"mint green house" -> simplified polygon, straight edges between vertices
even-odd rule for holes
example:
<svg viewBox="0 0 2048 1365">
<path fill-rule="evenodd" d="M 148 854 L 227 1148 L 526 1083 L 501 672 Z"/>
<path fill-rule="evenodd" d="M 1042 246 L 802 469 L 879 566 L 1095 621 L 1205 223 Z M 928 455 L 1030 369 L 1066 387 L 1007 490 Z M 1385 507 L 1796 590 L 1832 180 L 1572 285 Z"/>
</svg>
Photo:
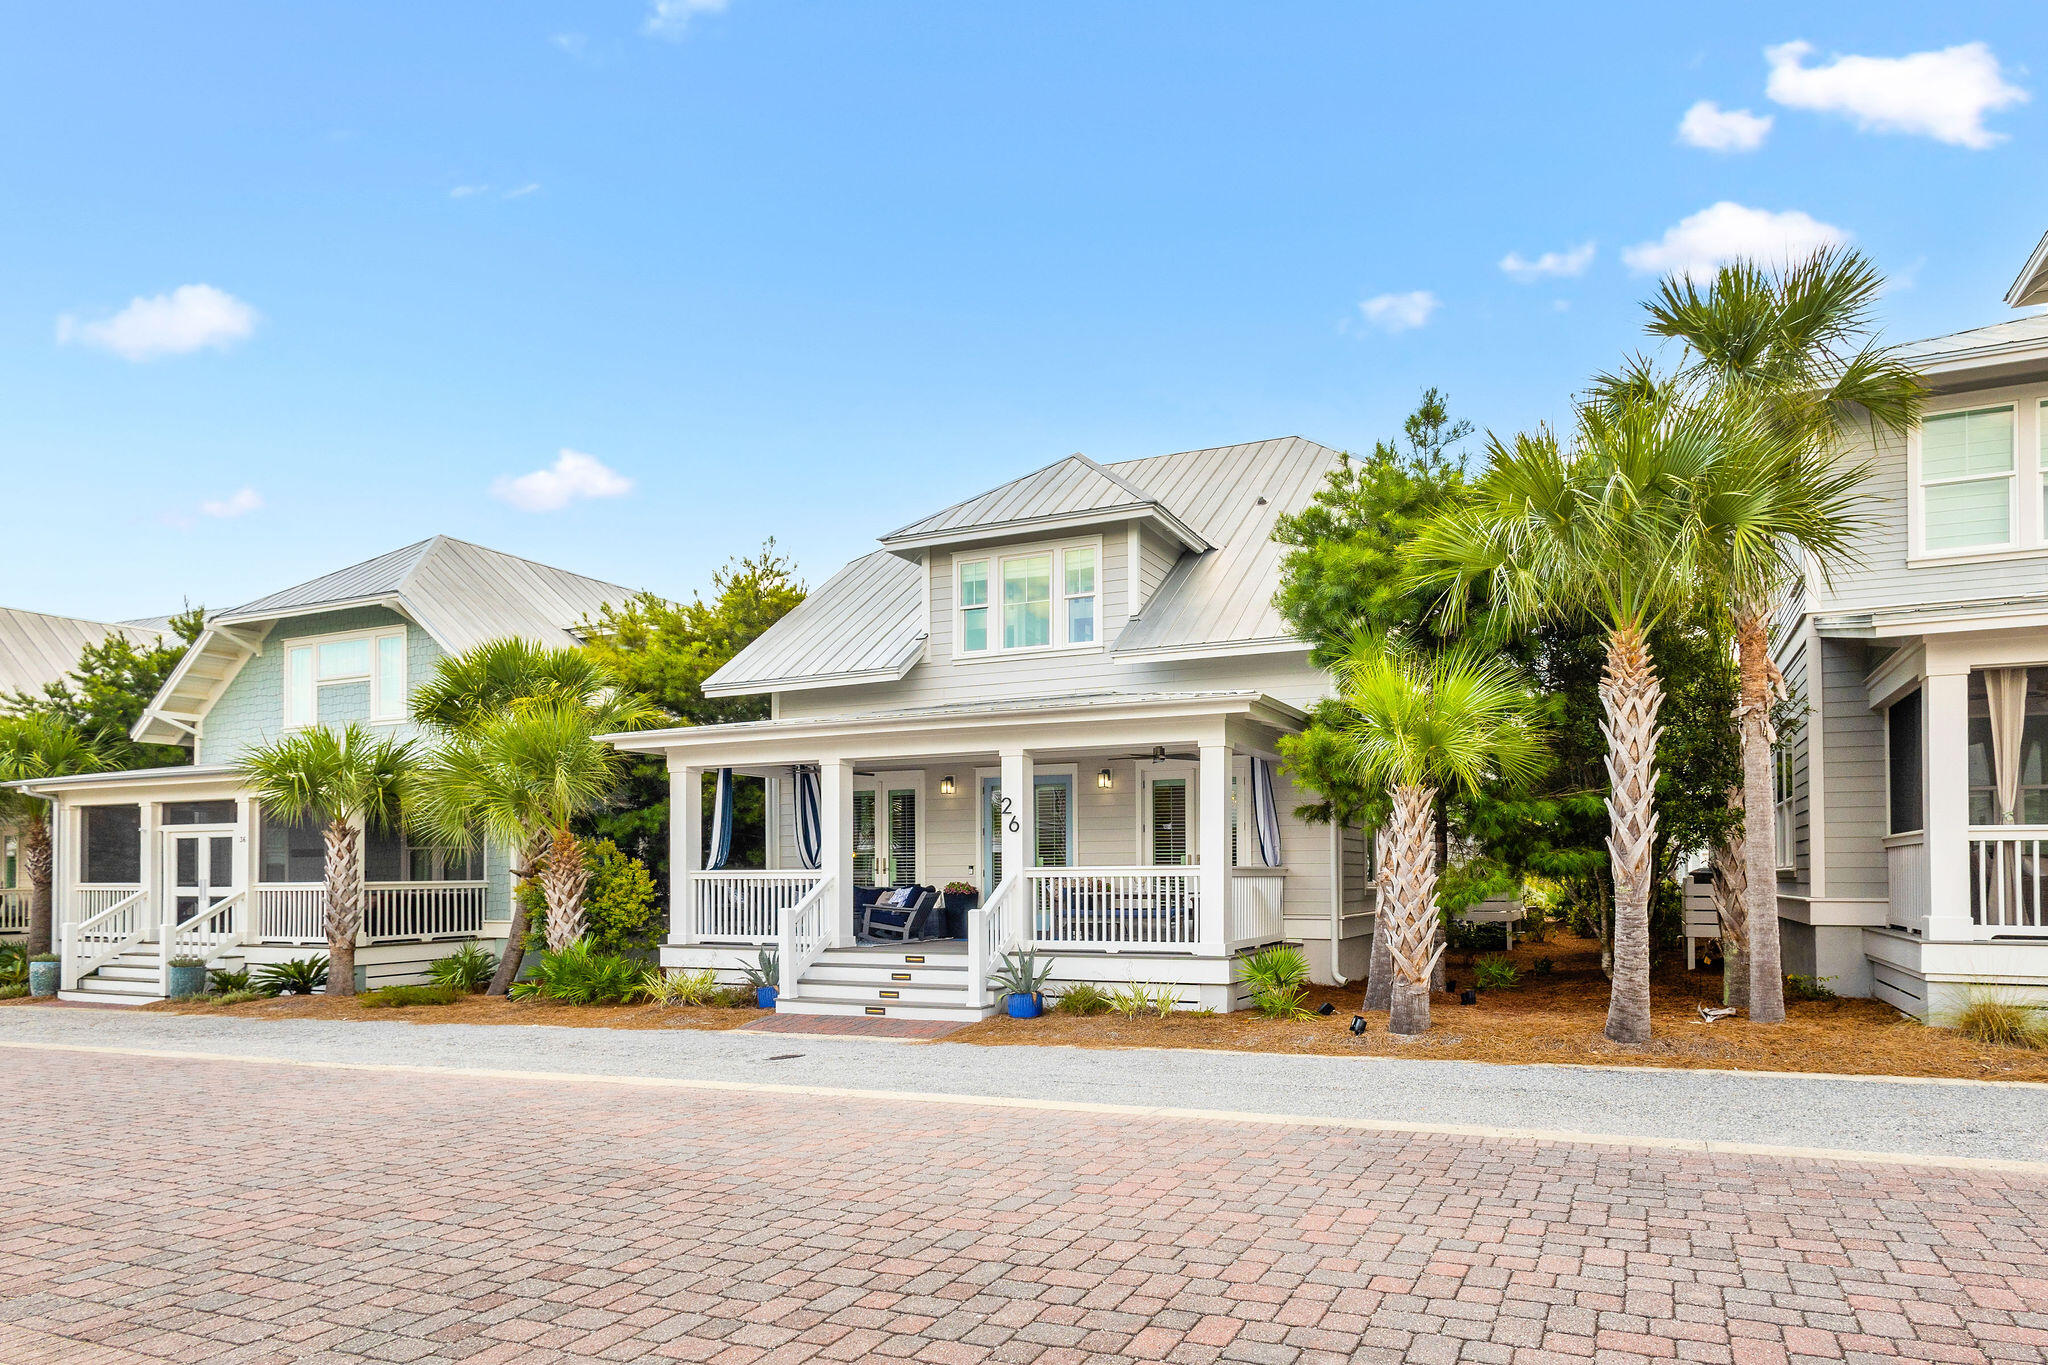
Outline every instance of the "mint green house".
<svg viewBox="0 0 2048 1365">
<path fill-rule="evenodd" d="M 54 801 L 57 863 L 53 892 L 65 996 L 136 1003 L 162 996 L 166 965 L 173 957 L 203 957 L 212 966 L 259 965 L 325 951 L 323 851 L 319 830 L 278 820 L 241 792 L 231 766 L 244 750 L 298 728 L 362 723 L 381 733 L 416 737 L 408 700 L 441 658 L 491 639 L 517 635 L 552 645 L 575 645 L 580 625 L 632 590 L 437 536 L 215 615 L 137 724 L 135 739 L 190 747 L 191 765 L 56 779 L 27 788 Z M 467 941 L 501 944 L 512 916 L 510 857 L 502 847 L 427 847 L 398 832 L 365 839 L 366 911 L 356 968 L 363 987 L 419 980 L 427 963 Z"/>
</svg>

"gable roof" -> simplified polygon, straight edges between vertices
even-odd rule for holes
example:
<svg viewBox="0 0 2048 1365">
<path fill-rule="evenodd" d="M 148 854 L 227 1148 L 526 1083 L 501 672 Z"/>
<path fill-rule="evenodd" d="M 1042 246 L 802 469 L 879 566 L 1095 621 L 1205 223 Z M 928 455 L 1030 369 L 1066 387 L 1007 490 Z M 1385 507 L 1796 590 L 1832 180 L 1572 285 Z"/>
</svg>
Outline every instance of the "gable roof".
<svg viewBox="0 0 2048 1365">
<path fill-rule="evenodd" d="M 1209 549 L 1207 541 L 1155 495 L 1139 487 L 1111 468 L 1077 453 L 881 537 L 879 542 L 892 551 L 905 554 L 931 545 L 964 543 L 1114 521 L 1151 520 L 1189 549 Z"/>
<path fill-rule="evenodd" d="M 278 619 L 369 606 L 385 606 L 414 621 L 447 652 L 456 654 L 488 640 L 517 635 L 554 647 L 578 644 L 575 627 L 609 603 L 623 603 L 634 590 L 438 535 L 276 592 L 210 617 L 203 632 L 133 729 L 136 740 L 171 743 L 186 742 L 212 703 Z"/>
<path fill-rule="evenodd" d="M 1112 647 L 1118 657 L 1158 658 L 1302 648 L 1274 606 L 1283 551 L 1271 538 L 1276 517 L 1305 507 L 1341 453 L 1297 436 L 1104 464 L 1073 456 L 890 534 L 883 550 L 855 560 L 705 682 L 707 695 L 732 695 L 901 679 L 918 660 L 927 631 L 923 570 L 892 545 L 907 536 L 943 536 L 916 542 L 923 547 L 966 540 L 978 529 L 970 518 L 987 515 L 1003 537 L 1061 524 L 1045 517 L 1152 506 L 1173 509 L 1194 540 Z"/>
<path fill-rule="evenodd" d="M 2004 299 L 2010 306 L 2017 307 L 2048 303 L 2048 233 L 2043 234 Z"/>
<path fill-rule="evenodd" d="M 52 615 L 28 610 L 0 607 L 0 696 L 20 692 L 39 692 L 48 683 L 62 681 L 77 667 L 82 650 L 118 633 L 140 646 L 155 646 L 165 632 L 147 623 L 109 623 Z"/>
</svg>

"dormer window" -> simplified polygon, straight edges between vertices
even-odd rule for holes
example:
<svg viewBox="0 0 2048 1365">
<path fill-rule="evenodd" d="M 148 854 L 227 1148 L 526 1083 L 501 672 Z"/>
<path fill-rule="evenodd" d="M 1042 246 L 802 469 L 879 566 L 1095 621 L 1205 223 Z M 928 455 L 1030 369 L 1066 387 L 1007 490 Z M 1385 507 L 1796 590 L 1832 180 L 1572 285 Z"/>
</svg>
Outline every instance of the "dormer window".
<svg viewBox="0 0 2048 1365">
<path fill-rule="evenodd" d="M 1099 542 L 1089 542 L 1055 546 L 1034 546 L 1003 553 L 955 559 L 957 600 L 956 654 L 965 657 L 1093 645 L 1097 642 Z"/>
<path fill-rule="evenodd" d="M 403 630 L 285 642 L 285 726 L 291 728 L 362 721 L 380 724 L 401 723 L 407 716 L 406 636 Z"/>
</svg>

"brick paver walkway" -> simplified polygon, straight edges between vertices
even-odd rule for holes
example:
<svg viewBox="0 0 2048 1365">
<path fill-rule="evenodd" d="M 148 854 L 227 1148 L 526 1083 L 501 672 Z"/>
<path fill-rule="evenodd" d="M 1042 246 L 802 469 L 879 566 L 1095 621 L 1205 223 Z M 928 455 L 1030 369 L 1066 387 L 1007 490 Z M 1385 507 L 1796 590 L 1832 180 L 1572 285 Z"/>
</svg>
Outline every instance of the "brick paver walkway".
<svg viewBox="0 0 2048 1365">
<path fill-rule="evenodd" d="M 70 1362 L 706 1360 L 1130 1361 L 1898 1361 L 2042 1360 L 2048 1353 L 2048 1179 L 2027 1175 L 1374 1133 L 1318 1127 L 861 1100 L 17 1051 L 0 1128 L 0 1360 Z"/>
<path fill-rule="evenodd" d="M 964 1023 L 942 1020 L 919 1020 L 857 1016 L 817 1016 L 790 1014 L 770 1014 L 758 1021 L 741 1027 L 747 1032 L 792 1034 L 817 1037 L 855 1037 L 924 1041 L 937 1041 L 965 1027 Z"/>
</svg>

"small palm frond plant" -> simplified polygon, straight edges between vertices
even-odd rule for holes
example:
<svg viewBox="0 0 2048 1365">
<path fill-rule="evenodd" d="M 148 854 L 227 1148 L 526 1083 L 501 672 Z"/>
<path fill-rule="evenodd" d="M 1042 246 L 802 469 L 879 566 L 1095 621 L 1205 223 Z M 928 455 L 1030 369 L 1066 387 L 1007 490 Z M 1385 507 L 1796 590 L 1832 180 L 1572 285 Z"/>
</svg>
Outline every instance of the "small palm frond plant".
<svg viewBox="0 0 2048 1365">
<path fill-rule="evenodd" d="M 764 948 L 759 951 L 755 962 L 742 965 L 741 970 L 748 983 L 756 989 L 780 989 L 780 968 L 779 951 L 771 948 Z"/>
<path fill-rule="evenodd" d="M 1489 956 L 1478 960 L 1475 964 L 1475 983 L 1480 990 L 1501 990 L 1514 989 L 1521 984 L 1520 973 L 1516 966 L 1504 956 Z"/>
<path fill-rule="evenodd" d="M 1035 997 L 1042 992 L 1051 975 L 1052 969 L 1050 962 L 1041 963 L 1031 950 L 1016 950 L 1005 955 L 1001 963 L 990 977 L 991 984 L 1002 994 Z"/>
<path fill-rule="evenodd" d="M 538 998 L 567 1004 L 608 1005 L 629 1003 L 640 995 L 645 973 L 644 964 L 633 958 L 594 951 L 587 939 L 579 939 L 559 951 L 543 951 L 529 979 L 514 986 L 511 993 L 516 998 Z"/>
<path fill-rule="evenodd" d="M 1059 993 L 1054 1003 L 1054 1009 L 1061 1014 L 1084 1016 L 1091 1016 L 1108 1012 L 1113 1004 L 1111 995 L 1097 984 L 1090 982 L 1078 982 L 1070 985 Z"/>
<path fill-rule="evenodd" d="M 2005 995 L 1988 991 L 1973 991 L 1947 1021 L 1949 1026 L 1975 1041 L 1989 1045 L 2033 1049 L 2048 1049 L 2048 1023 L 2037 1009 L 2024 1005 Z"/>
<path fill-rule="evenodd" d="M 1111 996 L 1111 1007 L 1120 1015 L 1130 1019 L 1149 1014 L 1163 1019 L 1171 1014 L 1179 1002 L 1178 989 L 1171 985 L 1134 982 L 1119 988 Z"/>
<path fill-rule="evenodd" d="M 1312 1016 L 1304 1003 L 1309 976 L 1307 959 L 1300 949 L 1291 945 L 1274 945 L 1252 954 L 1239 961 L 1240 979 L 1249 991 L 1254 1009 L 1265 1018 L 1298 1019 Z"/>
<path fill-rule="evenodd" d="M 0 987 L 24 983 L 27 976 L 27 951 L 23 946 L 11 944 L 0 944 Z"/>
<path fill-rule="evenodd" d="M 324 957 L 305 957 L 268 965 L 255 971 L 251 985 L 269 996 L 311 994 L 321 991 L 327 985 L 329 977 L 329 960 Z"/>
<path fill-rule="evenodd" d="M 207 993 L 217 995 L 249 991 L 251 987 L 251 972 L 246 968 L 235 970 L 224 968 L 214 968 L 208 974 Z"/>
<path fill-rule="evenodd" d="M 468 993 L 481 993 L 489 983 L 497 965 L 495 954 L 473 942 L 464 945 L 453 953 L 429 963 L 428 974 L 434 985 L 449 987 Z"/>
<path fill-rule="evenodd" d="M 662 1006 L 700 1006 L 710 1003 L 718 988 L 714 971 L 707 969 L 698 971 L 664 970 L 652 966 L 645 973 L 641 990 L 643 998 Z"/>
</svg>

